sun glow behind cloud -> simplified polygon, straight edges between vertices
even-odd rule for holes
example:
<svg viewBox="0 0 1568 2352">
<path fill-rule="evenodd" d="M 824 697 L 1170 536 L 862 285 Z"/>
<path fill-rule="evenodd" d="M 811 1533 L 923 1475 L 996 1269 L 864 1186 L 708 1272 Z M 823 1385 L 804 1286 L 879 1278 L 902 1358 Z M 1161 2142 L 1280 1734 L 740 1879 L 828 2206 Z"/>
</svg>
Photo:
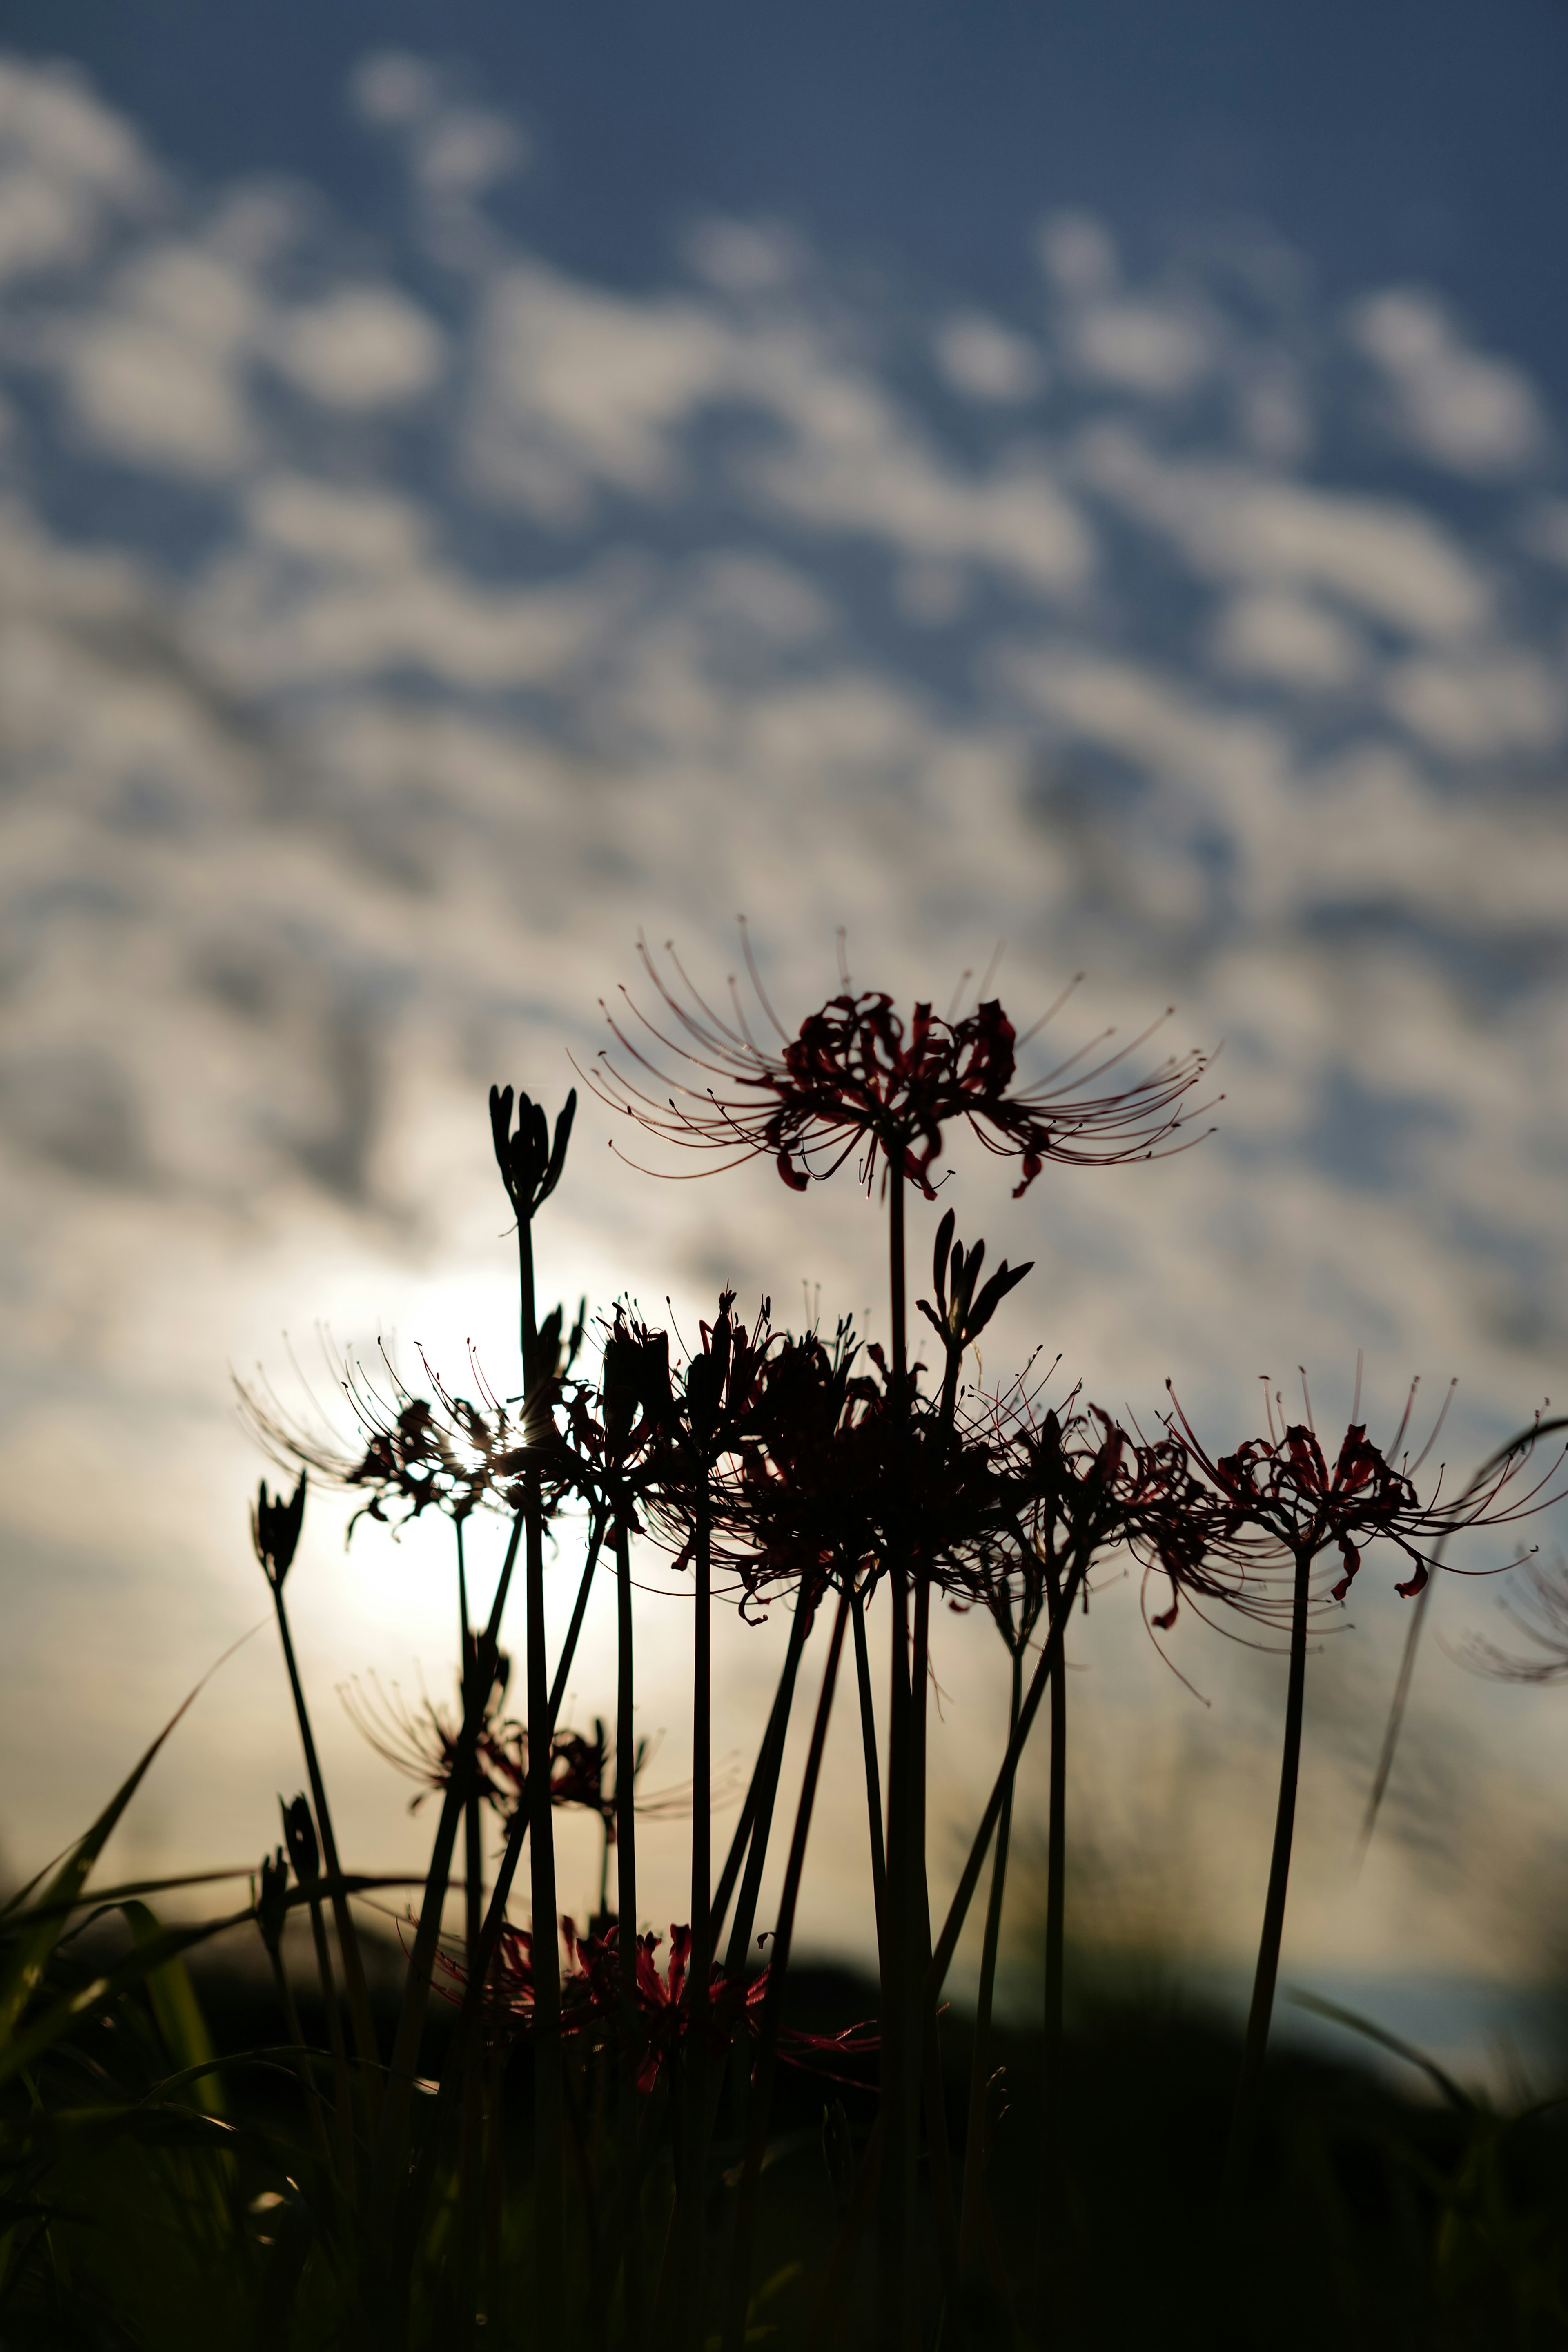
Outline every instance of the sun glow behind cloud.
<svg viewBox="0 0 1568 2352">
<path fill-rule="evenodd" d="M 300 188 L 183 186 L 71 76 L 0 65 L 1 705 L 6 978 L 0 1048 L 7 1216 L 5 1474 L 17 1661 L 4 1784 L 65 1833 L 129 1747 L 258 1607 L 241 1531 L 254 1465 L 228 1419 L 225 1375 L 312 1324 L 505 1361 L 510 1317 L 481 1095 L 492 1076 L 563 1093 L 644 926 L 721 983 L 744 907 L 783 1007 L 822 995 L 842 922 L 858 979 L 940 998 L 1004 936 L 1006 1001 L 1034 1009 L 1087 967 L 1070 1041 L 1179 1003 L 1178 1042 L 1225 1042 L 1221 1134 L 1169 1167 L 1044 1181 L 1015 1206 L 959 1155 L 960 1226 L 1041 1265 L 995 1348 L 1046 1339 L 1109 1405 L 1152 1412 L 1172 1371 L 1191 1408 L 1228 1432 L 1258 1370 L 1311 1363 L 1328 1397 L 1366 1346 L 1378 1411 L 1394 1418 L 1409 1370 L 1465 1381 L 1455 1446 L 1492 1443 L 1552 1386 L 1566 1319 L 1559 1202 L 1568 1145 L 1563 502 L 1553 429 L 1533 388 L 1420 289 L 1373 289 L 1341 319 L 1314 310 L 1291 257 L 1258 239 L 1132 271 L 1092 218 L 1041 225 L 1038 301 L 1016 319 L 850 291 L 785 224 L 704 221 L 653 291 L 588 284 L 501 234 L 483 201 L 527 142 L 418 60 L 381 58 L 354 78 L 361 128 L 402 155 L 405 207 L 368 241 Z M 801 1208 L 764 1170 L 694 1192 L 627 1173 L 585 1111 L 570 1186 L 548 1213 L 549 1279 L 601 1305 L 625 1286 L 692 1321 L 721 1282 L 878 1314 L 876 1218 L 847 1181 Z M 204 1756 L 203 1794 L 171 1793 L 159 1850 L 186 1862 L 270 1836 L 270 1786 L 295 1770 L 270 1658 L 256 1643 L 185 1737 Z M 359 1665 L 445 1673 L 446 1571 L 414 1542 L 395 1578 L 314 1537 L 321 1688 Z M 1193 1738 L 1192 1701 L 1144 1652 L 1125 1597 L 1107 1596 L 1083 1657 L 1124 1765 L 1105 1817 Z M 1530 1818 L 1562 1750 L 1549 1697 L 1520 1707 L 1433 1664 L 1427 1721 Z M 1374 1958 L 1423 1884 L 1405 1847 L 1357 1907 L 1329 1828 L 1300 1932 Z M 1402 1619 L 1372 1596 L 1323 1676 L 1343 1763 L 1364 1763 Z M 1234 1740 L 1259 1735 L 1268 1667 L 1182 1649 Z M 335 1758 L 365 1839 L 385 1837 L 386 1786 L 344 1730 Z M 955 1727 L 997 1663 L 956 1624 L 942 1668 Z M 1220 1948 L 1251 1927 L 1249 1866 L 1225 1864 L 1201 1932 Z M 763 1642 L 726 1647 L 737 1743 L 765 1678 Z M 1231 1774 L 1228 1852 L 1257 1860 L 1261 1816 Z M 1474 1962 L 1478 1939 L 1434 1901 L 1429 1938 Z M 1455 1807 L 1453 1843 L 1474 1849 L 1491 1793 Z M 68 1708 L 82 1716 L 64 1773 L 44 1733 Z M 1338 1822 L 1348 1783 L 1321 1767 L 1321 1819 Z M 659 1720 L 679 1724 L 673 1636 Z M 987 1764 L 948 1745 L 955 1785 Z M 833 1869 L 812 1925 L 834 1933 Z"/>
</svg>

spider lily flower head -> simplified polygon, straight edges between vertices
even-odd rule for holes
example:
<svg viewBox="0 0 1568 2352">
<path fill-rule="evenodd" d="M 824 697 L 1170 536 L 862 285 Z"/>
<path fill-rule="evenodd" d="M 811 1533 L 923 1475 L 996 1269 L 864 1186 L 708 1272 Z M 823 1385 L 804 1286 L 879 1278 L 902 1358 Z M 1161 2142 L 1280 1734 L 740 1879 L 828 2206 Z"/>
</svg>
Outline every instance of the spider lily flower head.
<svg viewBox="0 0 1568 2352">
<path fill-rule="evenodd" d="M 973 1597 L 973 1552 L 1005 1506 L 995 1449 L 986 1433 L 952 1423 L 915 1390 L 912 1408 L 894 1409 L 886 1363 L 875 1347 L 866 1351 L 872 1371 L 857 1371 L 858 1347 L 843 1327 L 833 1349 L 814 1334 L 784 1338 L 763 1360 L 758 1389 L 731 1458 L 712 1484 L 715 1555 L 735 1572 L 749 1602 L 763 1601 L 788 1588 L 811 1606 L 829 1586 L 865 1573 L 874 1577 L 895 1553 L 913 1574 L 962 1599 Z"/>
<path fill-rule="evenodd" d="M 268 1387 L 237 1383 L 243 1416 L 275 1461 L 312 1473 L 325 1485 L 366 1497 L 349 1524 L 350 1538 L 362 1517 L 398 1529 L 433 1508 L 461 1524 L 481 1507 L 512 1513 L 521 1507 L 524 1470 L 542 1464 L 552 1493 L 566 1483 L 553 1412 L 583 1336 L 583 1317 L 568 1338 L 563 1338 L 563 1317 L 557 1307 L 541 1328 L 542 1376 L 521 1407 L 496 1397 L 470 1352 L 477 1401 L 450 1391 L 426 1360 L 427 1394 L 416 1393 L 405 1383 L 384 1349 L 377 1377 L 353 1360 L 342 1366 L 339 1381 L 357 1426 L 357 1434 L 347 1442 L 318 1410 L 302 1418 L 280 1405 Z"/>
<path fill-rule="evenodd" d="M 1458 1650 L 1462 1664 L 1492 1678 L 1531 1685 L 1557 1684 L 1568 1679 L 1568 1564 L 1560 1556 L 1549 1569 L 1532 1569 L 1522 1604 L 1516 1603 L 1513 1594 L 1504 1597 L 1500 1604 L 1529 1649 L 1523 1654 L 1505 1649 L 1472 1634 Z"/>
<path fill-rule="evenodd" d="M 624 2034 L 629 2010 L 637 2039 L 631 2053 L 637 2092 L 651 2094 L 664 2070 L 679 2058 L 696 2022 L 690 1972 L 692 1934 L 689 1926 L 671 1926 L 664 1968 L 656 1957 L 664 1939 L 655 1932 L 633 1937 L 630 1976 L 624 1969 L 619 1927 L 613 1924 L 603 1936 L 578 1937 L 571 1918 L 561 1922 L 565 1961 L 561 1979 L 561 2029 L 563 2036 L 590 2036 L 605 2042 Z M 485 1991 L 485 2009 L 493 2036 L 500 2040 L 527 2035 L 534 2019 L 533 1938 L 529 1931 L 505 1927 Z M 710 1972 L 706 2030 L 710 2049 L 720 2055 L 743 2036 L 757 2034 L 770 1979 L 767 1967 L 750 1978 L 731 1974 L 715 1960 Z M 779 2055 L 797 2064 L 826 2055 L 854 2056 L 877 2050 L 879 2042 L 874 2027 L 858 2026 L 832 2036 L 784 2029 L 779 2036 Z M 467 1979 L 462 1965 L 443 1952 L 437 1959 L 443 1973 L 461 1985 Z"/>
<path fill-rule="evenodd" d="M 374 1751 L 405 1778 L 420 1784 L 407 1809 L 415 1813 L 431 1792 L 445 1790 L 454 1776 L 460 1747 L 462 1710 L 447 1711 L 423 1694 L 417 1706 L 409 1705 L 395 1683 L 388 1695 L 374 1675 L 367 1677 L 368 1689 L 356 1680 L 339 1686 L 339 1696 L 353 1724 Z M 503 1720 L 501 1714 L 511 1663 L 505 1653 L 499 1653 L 484 1704 L 473 1765 L 479 1797 L 500 1810 L 509 1810 L 515 1799 L 519 1776 L 512 1769 L 510 1751 L 518 1727 Z"/>
<path fill-rule="evenodd" d="M 576 1092 L 573 1088 L 555 1123 L 552 1139 L 543 1108 L 520 1089 L 516 1097 L 517 1125 L 512 1129 L 513 1088 L 490 1087 L 489 1108 L 495 1154 L 507 1193 L 521 1222 L 529 1222 L 557 1187 L 563 1169 L 576 1107 Z"/>
<path fill-rule="evenodd" d="M 777 1042 L 760 1036 L 731 978 L 728 1014 L 701 997 L 669 948 L 672 974 L 668 980 L 641 940 L 638 952 L 659 1004 L 650 1018 L 626 999 L 626 1023 L 606 1012 L 620 1058 L 603 1051 L 587 1080 L 603 1100 L 667 1142 L 723 1157 L 725 1167 L 755 1156 L 771 1155 L 784 1181 L 796 1191 L 830 1175 L 858 1150 L 868 1191 L 879 1160 L 934 1199 L 931 1174 L 947 1124 L 963 1119 L 986 1149 L 1021 1163 L 1016 1195 L 1026 1190 L 1047 1160 L 1098 1166 L 1163 1155 L 1193 1139 L 1177 1134 L 1195 1114 L 1183 1108 L 1207 1063 L 1200 1052 L 1168 1059 L 1158 1070 L 1131 1085 L 1096 1090 L 1151 1032 L 1085 1067 L 1094 1048 L 1068 1056 L 1032 1085 L 1016 1085 L 1017 1034 L 998 1000 L 987 1000 L 955 1020 L 935 1016 L 929 1003 L 917 1003 L 907 1024 L 886 992 L 843 989 L 788 1035 L 767 1002 L 742 924 L 742 939 L 758 1004 Z"/>
<path fill-rule="evenodd" d="M 280 1496 L 269 1497 L 266 1482 L 261 1481 L 257 1503 L 252 1507 L 250 1522 L 253 1544 L 259 1563 L 275 1592 L 280 1591 L 293 1560 L 301 1529 L 307 1486 L 307 1472 L 302 1465 L 293 1494 L 287 1501 Z"/>
<path fill-rule="evenodd" d="M 1414 1382 L 1399 1426 L 1386 1452 L 1367 1439 L 1366 1423 L 1352 1419 L 1331 1467 L 1310 1417 L 1302 1423 L 1286 1423 L 1278 1395 L 1267 1400 L 1268 1433 L 1217 1458 L 1205 1451 L 1178 1405 L 1168 1426 L 1204 1492 L 1211 1523 L 1210 1553 L 1252 1563 L 1285 1554 L 1293 1563 L 1337 1551 L 1341 1572 L 1328 1597 L 1342 1603 L 1370 1544 L 1381 1539 L 1404 1556 L 1411 1572 L 1394 1587 L 1406 1599 L 1423 1591 L 1447 1542 L 1463 1531 L 1510 1525 L 1549 1507 L 1568 1490 L 1559 1473 L 1567 1454 L 1526 1490 L 1517 1485 L 1535 1440 L 1533 1428 L 1493 1461 L 1466 1487 L 1445 1498 L 1441 1464 L 1425 1498 L 1415 1481 L 1440 1433 L 1453 1393 L 1452 1385 L 1426 1443 L 1414 1462 L 1398 1454 L 1408 1427 L 1417 1388 Z"/>
<path fill-rule="evenodd" d="M 1149 1576 L 1165 1576 L 1172 1585 L 1172 1608 L 1152 1621 L 1162 1631 L 1174 1622 L 1179 1591 L 1257 1611 L 1262 1598 L 1245 1590 L 1243 1577 L 1232 1563 L 1211 1561 L 1214 1515 L 1179 1446 L 1167 1438 L 1152 1444 L 1133 1434 L 1098 1406 L 1078 1410 L 1076 1390 L 1061 1413 L 1052 1409 L 1040 1417 L 1013 1400 L 1014 1424 L 1006 1440 L 1009 1507 L 1017 1539 L 1011 1558 L 999 1552 L 1000 1579 L 1017 1589 L 988 1596 L 1005 1634 L 1016 1608 L 1019 1623 L 1032 1623 L 1042 1604 L 1040 1585 L 1076 1569 L 1087 1597 L 1089 1572 L 1099 1559 L 1124 1549 Z"/>
</svg>

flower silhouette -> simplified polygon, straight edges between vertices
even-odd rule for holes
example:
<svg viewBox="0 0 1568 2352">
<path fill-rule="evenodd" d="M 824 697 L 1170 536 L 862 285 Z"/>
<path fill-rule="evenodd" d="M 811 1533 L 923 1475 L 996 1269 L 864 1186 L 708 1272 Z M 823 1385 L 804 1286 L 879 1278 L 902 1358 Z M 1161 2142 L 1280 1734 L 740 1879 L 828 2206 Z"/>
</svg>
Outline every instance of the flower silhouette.
<svg viewBox="0 0 1568 2352">
<path fill-rule="evenodd" d="M 643 941 L 638 953 L 660 1005 L 652 1019 L 626 998 L 628 1026 L 605 1012 L 625 1067 L 605 1049 L 586 1078 L 603 1100 L 659 1138 L 696 1150 L 726 1154 L 725 1167 L 765 1153 L 792 1190 L 829 1176 L 859 1149 L 868 1189 L 881 1160 L 934 1198 L 931 1177 L 946 1124 L 963 1119 L 985 1148 L 1021 1165 L 1016 1195 L 1026 1190 L 1047 1160 L 1080 1165 L 1106 1165 L 1164 1155 L 1194 1139 L 1179 1133 L 1196 1114 L 1184 1107 L 1208 1062 L 1201 1052 L 1170 1058 L 1145 1078 L 1107 1090 L 1104 1083 L 1153 1029 L 1095 1063 L 1085 1047 L 1029 1085 L 1016 1085 L 1017 1033 L 997 1000 L 987 1000 L 956 1020 L 934 1016 L 930 1003 L 917 1003 L 907 1024 L 886 992 L 842 990 L 789 1035 L 776 1018 L 760 982 L 742 925 L 748 965 L 762 1013 L 778 1042 L 761 1042 L 731 979 L 730 1016 L 719 1013 L 698 992 L 669 948 L 673 977 L 668 980 Z M 689 1074 L 671 1076 L 657 1057 L 662 1054 Z"/>
</svg>

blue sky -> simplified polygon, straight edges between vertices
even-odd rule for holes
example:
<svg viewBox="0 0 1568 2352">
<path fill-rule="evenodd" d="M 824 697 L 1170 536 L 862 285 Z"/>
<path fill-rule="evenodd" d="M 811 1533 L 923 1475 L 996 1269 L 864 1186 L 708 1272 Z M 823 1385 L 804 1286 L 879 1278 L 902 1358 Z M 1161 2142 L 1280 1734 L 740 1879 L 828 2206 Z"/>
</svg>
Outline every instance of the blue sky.
<svg viewBox="0 0 1568 2352">
<path fill-rule="evenodd" d="M 1175 1010 L 1172 1042 L 1222 1045 L 1220 1133 L 1167 1167 L 1043 1181 L 1016 1204 L 957 1156 L 961 1224 L 1038 1266 L 995 1346 L 1047 1345 L 1111 1408 L 1157 1409 L 1167 1374 L 1216 1443 L 1246 1433 L 1258 1375 L 1309 1363 L 1325 1420 L 1345 1410 L 1362 1348 L 1376 1436 L 1418 1371 L 1435 1398 L 1458 1375 L 1455 1462 L 1494 1443 L 1561 1384 L 1568 1306 L 1559 1207 L 1568 1151 L 1565 361 L 1559 253 L 1561 11 L 1331 14 L 1260 41 L 1255 11 L 802 11 L 737 35 L 730 14 L 402 9 L 230 13 L 53 9 L 11 14 L 0 65 L 0 848 L 6 960 L 0 1005 L 0 1176 L 6 1208 L 0 1488 L 13 1560 L 5 1787 L 63 1834 L 118 1759 L 255 1612 L 241 1505 L 257 1470 L 229 1412 L 228 1366 L 287 1368 L 284 1331 L 504 1359 L 510 1326 L 481 1097 L 492 1076 L 563 1092 L 645 929 L 721 986 L 744 909 L 784 1006 L 826 992 L 841 922 L 858 979 L 941 999 L 1004 938 L 1003 995 L 1029 1017 L 1081 968 L 1064 1042 Z M 1324 1657 L 1298 1933 L 1325 1965 L 1397 1968 L 1402 1926 L 1458 1969 L 1536 1968 L 1521 1892 L 1559 1833 L 1560 1711 L 1431 1662 L 1386 1846 L 1361 1882 L 1345 1859 L 1405 1618 L 1384 1576 Z M 1185 1856 L 1187 1941 L 1222 1958 L 1253 1933 L 1275 1664 L 1182 1641 L 1207 1710 L 1152 1656 L 1126 1593 L 1084 1635 L 1102 1748 L 1085 1817 L 1128 1869 L 1176 1849 L 1149 1788 L 1197 1789 L 1215 1832 Z M 624 1287 L 694 1317 L 721 1283 L 875 1313 L 875 1220 L 849 1186 L 798 1205 L 763 1169 L 697 1192 L 631 1176 L 589 1112 L 548 1233 L 548 1278 L 602 1305 Z M 190 1864 L 264 1842 L 289 1737 L 271 1655 L 253 1643 L 187 1734 L 206 1769 L 149 1791 L 147 1854 Z M 391 1562 L 341 1556 L 324 1508 L 300 1630 L 316 1675 L 445 1673 L 447 1568 L 414 1539 Z M 384 1853 L 392 1795 L 342 1725 L 345 1813 Z M 766 1678 L 767 1638 L 735 1629 L 726 1664 L 738 1740 Z M 943 1679 L 979 1709 L 996 1664 L 955 1624 Z M 985 1761 L 957 1729 L 944 1752 L 954 1806 Z M 83 1714 L 68 1776 L 43 1735 L 68 1703 Z M 675 1613 L 658 1719 L 679 1730 Z"/>
<path fill-rule="evenodd" d="M 719 5 L 502 6 L 494 0 L 342 0 L 330 10 L 287 4 L 262 13 L 157 0 L 15 0 L 5 27 L 14 50 L 79 58 L 175 161 L 201 175 L 294 172 L 355 209 L 385 188 L 342 131 L 341 89 L 351 64 L 368 48 L 403 45 L 468 65 L 475 88 L 533 124 L 543 164 L 512 211 L 563 260 L 620 283 L 646 283 L 664 268 L 669 235 L 689 207 L 784 212 L 827 242 L 910 277 L 1005 300 L 1024 281 L 1017 222 L 1051 203 L 1088 204 L 1140 243 L 1226 215 L 1262 219 L 1306 253 L 1331 292 L 1412 269 L 1436 280 L 1560 390 L 1566 368 L 1559 239 L 1568 174 L 1557 131 L 1568 58 L 1568 13 L 1554 0 L 1259 10 L 1242 0 L 1201 0 L 1178 11 L 1144 0 L 1075 8 L 977 0 L 738 11 Z"/>
</svg>

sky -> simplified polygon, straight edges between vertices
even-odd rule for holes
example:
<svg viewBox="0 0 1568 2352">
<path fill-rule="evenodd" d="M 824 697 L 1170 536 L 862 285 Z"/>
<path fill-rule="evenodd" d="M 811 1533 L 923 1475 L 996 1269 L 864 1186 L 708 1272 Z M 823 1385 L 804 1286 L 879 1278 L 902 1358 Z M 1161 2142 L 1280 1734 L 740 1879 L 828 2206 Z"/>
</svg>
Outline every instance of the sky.
<svg viewBox="0 0 1568 2352">
<path fill-rule="evenodd" d="M 7 1551 L 0 1845 L 16 1869 L 53 1851 L 266 1599 L 244 1536 L 258 1461 L 233 1411 L 232 1373 L 332 1391 L 333 1349 L 509 1376 L 513 1310 L 483 1094 L 503 1077 L 554 1102 L 605 1041 L 600 1001 L 639 982 L 638 935 L 721 991 L 747 915 L 773 1002 L 796 1019 L 834 988 L 838 927 L 857 983 L 942 1002 L 1003 943 L 995 986 L 1023 1027 L 1083 973 L 1039 1052 L 1172 1015 L 1148 1050 L 1217 1045 L 1215 1135 L 1180 1160 L 1114 1172 L 1048 1171 L 1023 1201 L 955 1146 L 959 1228 L 1036 1265 L 977 1374 L 995 1385 L 1037 1345 L 1111 1410 L 1156 1413 L 1169 1376 L 1203 1431 L 1228 1446 L 1305 1364 L 1322 1426 L 1347 1419 L 1359 1349 L 1374 1439 L 1420 1375 L 1426 1425 L 1458 1377 L 1444 1447 L 1459 1475 L 1563 1385 L 1568 538 L 1558 111 L 1568 19 L 1559 7 L 1385 9 L 1372 26 L 1333 8 L 1286 28 L 1217 0 L 1187 11 L 814 7 L 745 26 L 719 9 L 279 8 L 259 21 L 169 4 L 10 9 L 0 59 L 0 1514 Z M 1568 1702 L 1467 1675 L 1450 1652 L 1497 1622 L 1492 1585 L 1446 1591 L 1384 1837 L 1358 1874 L 1353 1833 L 1406 1621 L 1388 1568 L 1370 1569 L 1310 1677 L 1315 1710 L 1289 1968 L 1394 1984 L 1415 1966 L 1478 1981 L 1542 1974 L 1560 1930 L 1531 1893 L 1555 1856 Z M 1164 1663 L 1127 1587 L 1109 1589 L 1073 1659 L 1083 1916 L 1108 1937 L 1159 1934 L 1223 1969 L 1257 1933 L 1282 1667 L 1183 1624 Z M 541 1237 L 544 1283 L 601 1310 L 624 1291 L 689 1328 L 720 1288 L 879 1321 L 879 1222 L 847 1175 L 800 1202 L 763 1167 L 689 1187 L 638 1175 L 589 1103 Z M 451 1670 L 452 1571 L 437 1530 L 375 1545 L 314 1504 L 294 1604 L 350 1844 L 391 1864 L 417 1848 L 399 1792 L 331 1696 L 356 1672 L 439 1689 Z M 199 1701 L 121 1836 L 136 1868 L 249 1862 L 298 1772 L 279 1664 L 263 1627 Z M 943 1853 L 986 1778 L 1001 1650 L 954 1619 L 939 1652 Z M 818 1947 L 864 1950 L 863 1831 L 834 1810 L 805 1920 Z M 650 1598 L 646 1718 L 680 1779 L 682 1603 Z M 745 1749 L 783 1636 L 724 1627 L 722 1739 Z M 607 1709 L 611 1651 L 595 1615 L 573 1701 Z M 650 1832 L 674 1884 L 679 1825 Z"/>
</svg>

